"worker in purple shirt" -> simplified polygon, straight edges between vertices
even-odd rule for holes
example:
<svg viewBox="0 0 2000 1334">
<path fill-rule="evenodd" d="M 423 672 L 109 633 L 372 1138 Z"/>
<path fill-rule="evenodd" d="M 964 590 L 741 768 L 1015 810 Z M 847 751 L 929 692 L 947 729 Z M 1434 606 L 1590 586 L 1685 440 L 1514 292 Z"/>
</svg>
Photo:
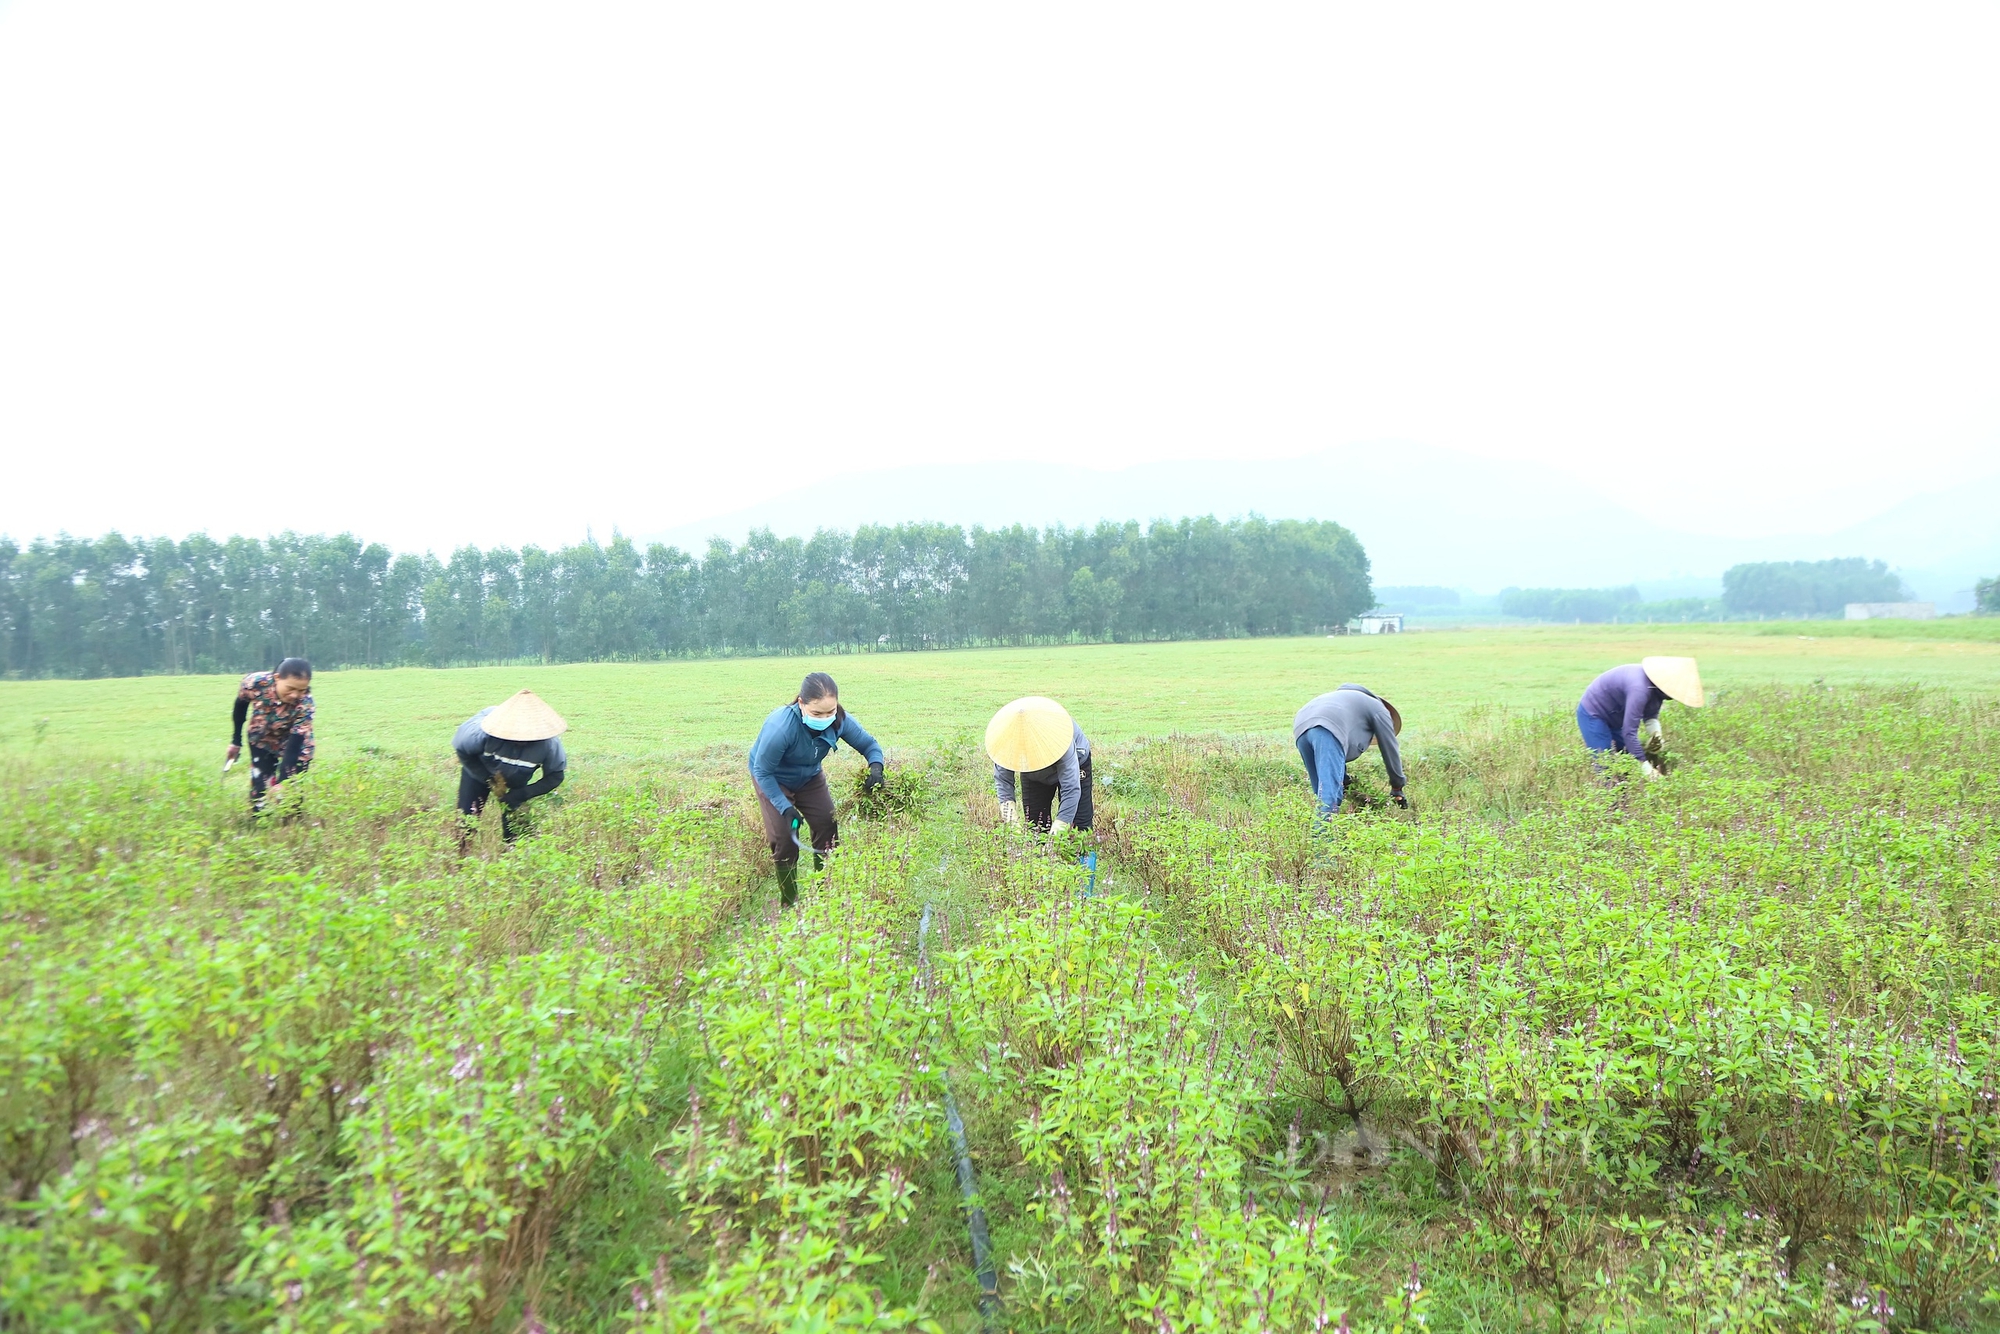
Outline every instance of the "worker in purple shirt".
<svg viewBox="0 0 2000 1334">
<path fill-rule="evenodd" d="M 1662 772 L 1652 756 L 1665 746 L 1658 719 L 1665 700 L 1672 699 L 1692 708 L 1703 707 L 1705 700 L 1695 658 L 1656 656 L 1608 670 L 1590 683 L 1577 708 L 1577 721 L 1584 744 L 1591 751 L 1599 754 L 1623 750 L 1639 761 L 1648 777 L 1659 777 Z"/>
</svg>

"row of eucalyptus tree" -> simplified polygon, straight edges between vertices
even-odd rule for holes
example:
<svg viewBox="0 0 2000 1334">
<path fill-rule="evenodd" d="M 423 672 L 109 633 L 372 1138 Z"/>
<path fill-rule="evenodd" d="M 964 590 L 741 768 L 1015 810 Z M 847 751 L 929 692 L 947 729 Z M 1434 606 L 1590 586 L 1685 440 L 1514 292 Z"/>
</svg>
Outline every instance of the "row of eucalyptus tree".
<svg viewBox="0 0 2000 1334">
<path fill-rule="evenodd" d="M 462 548 L 445 557 L 397 553 L 346 534 L 135 540 L 118 535 L 0 543 L 0 671 L 11 676 L 98 676 L 247 670 L 295 654 L 325 666 L 440 665 L 514 660 L 575 661 L 966 645 L 1208 638 L 1312 632 L 1339 625 L 1373 603 L 1367 557 L 1351 532 L 1331 521 L 1270 521 L 1203 518 L 1039 530 L 910 523 L 790 538 L 757 531 L 740 545 L 717 540 L 700 556 L 658 543 L 643 549 L 624 537 L 554 549 Z"/>
</svg>

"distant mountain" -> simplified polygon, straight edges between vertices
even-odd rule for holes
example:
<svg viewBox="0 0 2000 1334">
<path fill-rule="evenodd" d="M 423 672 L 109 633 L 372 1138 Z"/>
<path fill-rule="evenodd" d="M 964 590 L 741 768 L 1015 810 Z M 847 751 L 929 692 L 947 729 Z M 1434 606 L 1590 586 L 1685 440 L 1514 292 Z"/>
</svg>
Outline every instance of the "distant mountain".
<svg viewBox="0 0 2000 1334">
<path fill-rule="evenodd" d="M 1386 443 L 1285 460 L 1169 461 L 1112 471 L 1000 461 L 926 464 L 844 476 L 700 522 L 638 536 L 700 552 L 715 535 L 737 542 L 754 529 L 767 527 L 783 535 L 919 520 L 997 527 L 1018 523 L 1039 527 L 1205 514 L 1334 519 L 1353 530 L 1369 552 L 1377 582 L 1392 584 L 1439 584 L 1487 593 L 1504 586 L 1598 586 L 1708 582 L 1736 561 L 1858 555 L 1888 560 L 1926 597 L 1943 600 L 1982 573 L 2000 573 L 2000 474 L 1904 502 L 1861 524 L 1823 535 L 1726 538 L 1677 531 L 1661 518 L 1611 504 L 1569 474 L 1538 465 L 1499 462 L 1430 447 Z"/>
</svg>

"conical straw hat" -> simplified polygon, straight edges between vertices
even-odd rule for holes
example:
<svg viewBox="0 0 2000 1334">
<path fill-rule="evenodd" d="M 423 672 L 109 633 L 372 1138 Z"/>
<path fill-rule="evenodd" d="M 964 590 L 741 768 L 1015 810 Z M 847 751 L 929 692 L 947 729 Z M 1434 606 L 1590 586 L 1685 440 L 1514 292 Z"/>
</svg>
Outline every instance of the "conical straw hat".
<svg viewBox="0 0 2000 1334">
<path fill-rule="evenodd" d="M 1074 724 L 1067 712 L 1053 700 L 1042 697 L 1023 697 L 1002 707 L 991 720 L 985 734 L 985 746 L 992 760 L 1003 768 L 1020 772 L 1034 772 L 1055 763 L 1074 742 Z"/>
<path fill-rule="evenodd" d="M 1695 659 L 1691 657 L 1661 656 L 1650 656 L 1642 659 L 1642 668 L 1650 680 L 1671 698 L 1691 708 L 1703 707 L 1705 698 Z"/>
<path fill-rule="evenodd" d="M 503 703 L 495 707 L 481 725 L 489 736 L 511 741 L 537 741 L 556 737 L 567 729 L 566 721 L 530 690 L 523 689 Z"/>
</svg>

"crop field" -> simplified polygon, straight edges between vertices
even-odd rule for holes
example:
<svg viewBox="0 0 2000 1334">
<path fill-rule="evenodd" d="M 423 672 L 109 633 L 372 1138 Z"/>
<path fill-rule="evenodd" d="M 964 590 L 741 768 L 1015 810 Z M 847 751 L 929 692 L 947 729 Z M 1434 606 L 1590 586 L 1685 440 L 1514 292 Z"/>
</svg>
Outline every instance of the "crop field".
<svg viewBox="0 0 2000 1334">
<path fill-rule="evenodd" d="M 837 769 L 843 845 L 780 911 L 740 755 L 759 717 L 794 688 L 801 661 L 327 674 L 318 683 L 323 758 L 272 814 L 246 815 L 241 782 L 217 779 L 227 681 L 0 682 L 0 1190 L 0 1329 L 66 1331 L 1403 1331 L 1985 1330 L 2000 1322 L 2000 643 L 1969 638 L 1600 626 L 1526 633 L 864 656 L 832 662 L 848 703 L 892 748 L 887 802 L 864 801 L 852 767 Z M 1001 823 L 973 736 L 995 703 L 1033 689 L 1059 695 L 1100 740 L 1096 837 L 1044 838 Z M 572 777 L 508 847 L 493 808 L 463 848 L 441 751 L 456 721 L 526 683 L 572 716 Z M 1594 770 L 1575 743 L 1574 700 L 1594 671 L 1645 652 L 1696 652 L 1720 698 L 1702 712 L 1668 708 L 1669 776 Z M 1319 826 L 1285 725 L 1298 702 L 1346 678 L 1377 685 L 1409 715 L 1410 812 L 1387 806 L 1380 764 L 1365 756 L 1346 812 Z M 978 1264 L 956 1148 L 960 1130 L 991 1252 Z"/>
</svg>

